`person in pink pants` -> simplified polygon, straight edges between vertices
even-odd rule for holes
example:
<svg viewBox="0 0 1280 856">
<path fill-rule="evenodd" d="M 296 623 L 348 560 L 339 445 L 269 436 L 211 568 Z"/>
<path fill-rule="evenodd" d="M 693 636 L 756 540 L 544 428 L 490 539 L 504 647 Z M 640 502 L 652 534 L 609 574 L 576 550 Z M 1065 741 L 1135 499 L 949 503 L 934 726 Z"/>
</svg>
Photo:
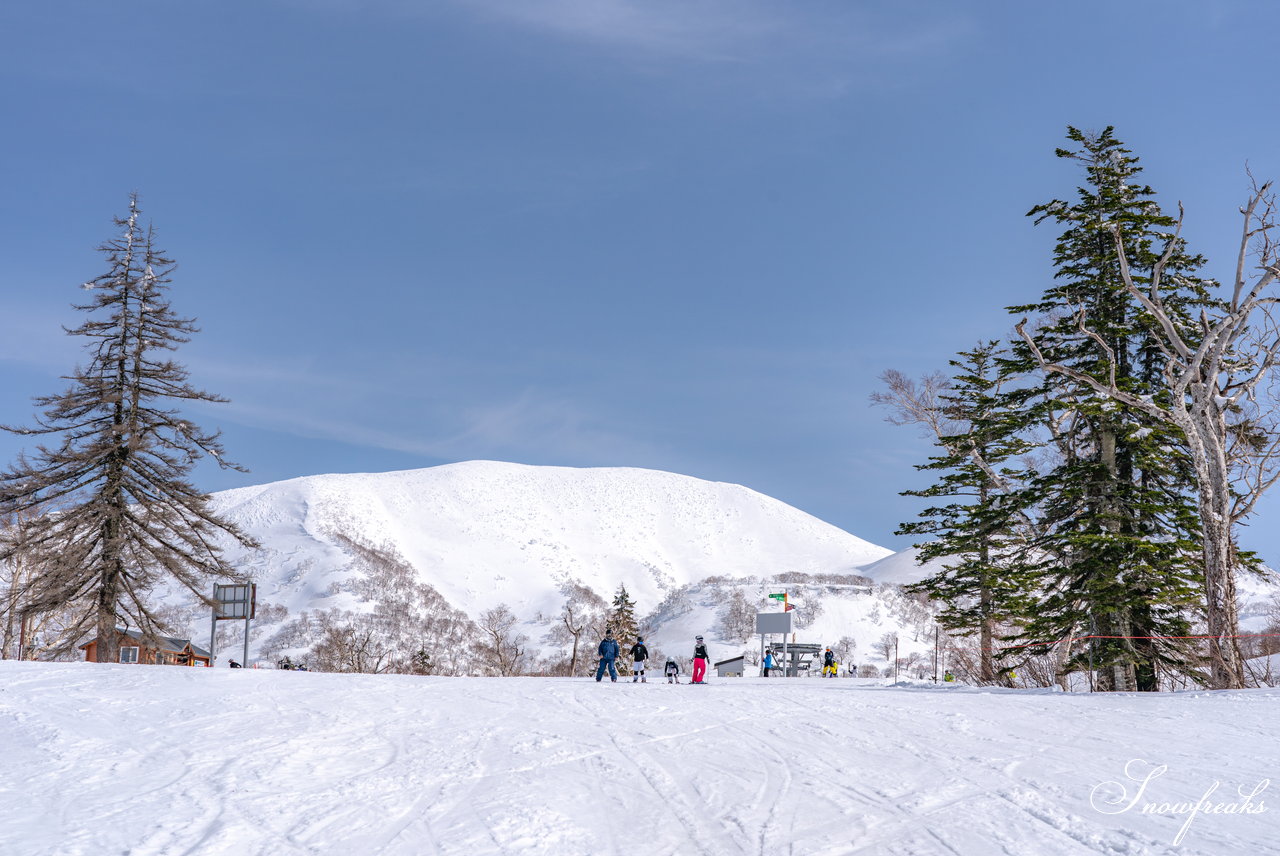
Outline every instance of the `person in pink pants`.
<svg viewBox="0 0 1280 856">
<path fill-rule="evenodd" d="M 695 640 L 695 649 L 692 667 L 692 683 L 697 684 L 704 683 L 708 660 L 708 654 L 702 636 L 697 636 Z"/>
</svg>

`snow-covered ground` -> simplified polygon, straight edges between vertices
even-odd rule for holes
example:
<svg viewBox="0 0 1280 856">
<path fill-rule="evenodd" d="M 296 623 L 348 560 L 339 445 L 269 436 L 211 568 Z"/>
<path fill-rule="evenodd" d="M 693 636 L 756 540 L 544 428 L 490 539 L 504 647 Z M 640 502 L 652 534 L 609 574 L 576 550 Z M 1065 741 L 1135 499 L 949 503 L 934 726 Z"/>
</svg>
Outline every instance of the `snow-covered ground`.
<svg viewBox="0 0 1280 856">
<path fill-rule="evenodd" d="M 1280 815 L 1267 781 L 1280 769 L 1275 724 L 1280 691 L 1091 696 L 836 680 L 719 679 L 708 686 L 605 684 L 579 679 L 434 678 L 0 661 L 0 852 L 9 856 L 380 854 L 646 854 L 1017 854 L 1276 853 Z M 1197 813 L 1175 813 L 1198 801 L 1213 789 Z M 1218 804 L 1233 804 L 1235 813 L 1209 813 Z"/>
</svg>

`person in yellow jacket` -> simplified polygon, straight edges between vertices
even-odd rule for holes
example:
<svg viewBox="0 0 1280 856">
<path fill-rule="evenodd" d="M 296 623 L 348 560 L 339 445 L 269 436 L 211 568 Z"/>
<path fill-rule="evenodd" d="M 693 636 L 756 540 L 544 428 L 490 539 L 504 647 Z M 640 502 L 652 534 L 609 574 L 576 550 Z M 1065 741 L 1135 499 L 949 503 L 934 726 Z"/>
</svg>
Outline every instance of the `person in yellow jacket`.
<svg viewBox="0 0 1280 856">
<path fill-rule="evenodd" d="M 838 677 L 838 663 L 836 662 L 834 654 L 828 646 L 825 651 L 823 661 L 823 668 L 822 673 L 824 677 Z"/>
</svg>

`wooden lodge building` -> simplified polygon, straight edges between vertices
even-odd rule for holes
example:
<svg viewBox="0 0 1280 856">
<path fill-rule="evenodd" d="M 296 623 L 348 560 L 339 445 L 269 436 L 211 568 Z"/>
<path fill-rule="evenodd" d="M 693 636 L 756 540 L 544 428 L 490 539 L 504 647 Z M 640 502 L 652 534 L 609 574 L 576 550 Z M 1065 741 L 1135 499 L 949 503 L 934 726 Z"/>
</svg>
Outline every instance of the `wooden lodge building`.
<svg viewBox="0 0 1280 856">
<path fill-rule="evenodd" d="M 206 650 L 196 646 L 189 640 L 167 637 L 156 637 L 160 647 L 153 647 L 154 643 L 147 642 L 139 631 L 117 629 L 119 644 L 119 663 L 197 666 L 211 667 L 211 654 Z M 85 651 L 85 662 L 97 662 L 98 639 L 94 640 L 79 647 Z"/>
</svg>

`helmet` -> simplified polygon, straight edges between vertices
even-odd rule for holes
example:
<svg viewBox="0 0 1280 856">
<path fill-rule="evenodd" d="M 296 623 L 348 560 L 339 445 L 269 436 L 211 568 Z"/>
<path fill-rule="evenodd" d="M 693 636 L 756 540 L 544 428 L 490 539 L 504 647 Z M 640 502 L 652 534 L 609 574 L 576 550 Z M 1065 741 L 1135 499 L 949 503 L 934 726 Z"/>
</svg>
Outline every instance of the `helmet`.
<svg viewBox="0 0 1280 856">
<path fill-rule="evenodd" d="M 695 637 L 695 641 L 699 641 L 699 642 L 703 641 L 703 636 L 699 635 Z"/>
<path fill-rule="evenodd" d="M 642 643 L 643 641 L 643 637 L 639 637 L 638 635 L 637 639 L 637 643 Z"/>
</svg>

